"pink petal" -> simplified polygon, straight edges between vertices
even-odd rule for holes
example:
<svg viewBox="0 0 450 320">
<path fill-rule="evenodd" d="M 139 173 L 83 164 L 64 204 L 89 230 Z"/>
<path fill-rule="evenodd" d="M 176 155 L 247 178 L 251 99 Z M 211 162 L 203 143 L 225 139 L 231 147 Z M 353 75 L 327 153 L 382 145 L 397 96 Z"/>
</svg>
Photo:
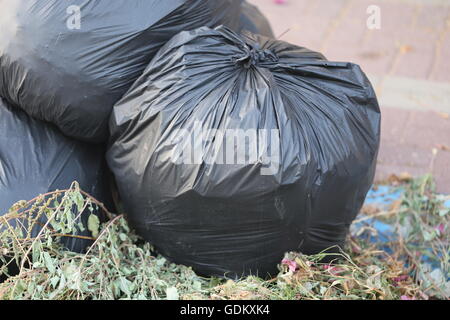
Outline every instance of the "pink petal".
<svg viewBox="0 0 450 320">
<path fill-rule="evenodd" d="M 324 266 L 324 269 L 329 271 L 332 275 L 338 275 L 340 273 L 345 271 L 344 269 L 339 267 L 333 266 L 328 264 Z"/>
<path fill-rule="evenodd" d="M 443 234 L 445 231 L 445 225 L 441 223 L 442 224 L 440 224 L 436 227 L 436 231 L 437 230 L 441 233 L 439 234 Z"/>
<path fill-rule="evenodd" d="M 402 276 L 395 277 L 394 276 L 393 281 L 398 282 L 404 281 L 408 279 L 408 276 L 406 275 L 400 275 Z"/>
<path fill-rule="evenodd" d="M 292 272 L 296 271 L 297 267 L 297 263 L 294 261 L 287 259 L 283 259 L 282 262 L 282 264 L 287 265 Z"/>
</svg>

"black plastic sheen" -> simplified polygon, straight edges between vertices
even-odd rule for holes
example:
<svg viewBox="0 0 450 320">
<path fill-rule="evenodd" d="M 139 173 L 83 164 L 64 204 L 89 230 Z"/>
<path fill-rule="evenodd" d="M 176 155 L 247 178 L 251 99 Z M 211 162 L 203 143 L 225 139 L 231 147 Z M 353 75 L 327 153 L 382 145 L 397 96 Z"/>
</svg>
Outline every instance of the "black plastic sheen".
<svg viewBox="0 0 450 320">
<path fill-rule="evenodd" d="M 91 142 L 107 141 L 107 124 L 112 107 L 125 93 L 146 67 L 159 48 L 180 31 L 189 30 L 204 26 L 214 26 L 224 24 L 237 29 L 239 22 L 241 0 L 24 0 L 0 0 L 0 95 L 13 105 L 22 109 L 35 118 L 55 124 L 65 135 Z"/>
</svg>

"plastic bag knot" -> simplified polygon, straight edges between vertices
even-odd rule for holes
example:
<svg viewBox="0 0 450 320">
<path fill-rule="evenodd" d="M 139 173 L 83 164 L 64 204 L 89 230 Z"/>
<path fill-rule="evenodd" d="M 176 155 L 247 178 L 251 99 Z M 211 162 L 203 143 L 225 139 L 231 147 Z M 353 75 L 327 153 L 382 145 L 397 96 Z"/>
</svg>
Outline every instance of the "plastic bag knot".
<svg viewBox="0 0 450 320">
<path fill-rule="evenodd" d="M 270 61 L 271 62 L 275 62 L 279 60 L 275 53 L 270 50 L 265 49 L 265 50 L 261 49 L 257 44 L 251 45 L 247 44 L 243 49 L 244 50 L 244 54 L 240 56 L 233 57 L 234 62 L 239 65 L 241 65 L 248 69 L 252 66 L 257 66 L 261 63 Z"/>
</svg>

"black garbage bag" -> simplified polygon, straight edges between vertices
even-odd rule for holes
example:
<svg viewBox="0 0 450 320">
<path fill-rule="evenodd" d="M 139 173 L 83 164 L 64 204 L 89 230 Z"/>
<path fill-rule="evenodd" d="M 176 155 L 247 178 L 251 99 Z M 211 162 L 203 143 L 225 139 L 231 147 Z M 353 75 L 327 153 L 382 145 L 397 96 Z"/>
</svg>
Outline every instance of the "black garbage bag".
<svg viewBox="0 0 450 320">
<path fill-rule="evenodd" d="M 78 182 L 81 189 L 91 195 L 106 206 L 109 210 L 113 210 L 112 200 L 109 188 L 110 174 L 104 159 L 104 148 L 75 141 L 64 136 L 52 125 L 31 118 L 23 112 L 9 106 L 1 99 L 0 104 L 0 216 L 6 214 L 13 205 L 22 200 L 31 200 L 40 195 L 55 191 L 68 189 L 74 181 Z M 66 237 L 61 241 L 68 250 L 81 253 L 91 244 L 92 240 L 73 237 Z M 91 211 L 99 217 L 100 221 L 105 220 L 105 211 L 97 205 L 85 210 L 78 221 L 86 226 Z M 75 235 L 91 237 L 91 233 L 87 229 L 80 231 Z M 36 237 L 40 229 L 37 223 L 32 235 Z M 40 221 L 42 226 L 47 221 L 43 215 Z"/>
<path fill-rule="evenodd" d="M 343 243 L 350 225 L 360 209 L 373 181 L 380 136 L 380 111 L 373 88 L 359 66 L 351 63 L 328 61 L 319 53 L 284 42 L 250 34 L 243 39 L 227 28 L 210 29 L 206 27 L 193 31 L 180 33 L 162 48 L 124 98 L 115 105 L 110 122 L 112 137 L 107 156 L 108 163 L 115 176 L 130 224 L 160 252 L 174 262 L 191 266 L 200 274 L 235 277 L 256 274 L 260 276 L 274 275 L 285 251 L 297 251 L 312 254 Z"/>
<path fill-rule="evenodd" d="M 240 21 L 239 31 L 241 32 L 247 31 L 255 34 L 259 34 L 268 37 L 273 38 L 275 37 L 271 26 L 269 21 L 261 12 L 257 7 L 251 4 L 244 0 L 242 4 L 242 9 Z"/>
<path fill-rule="evenodd" d="M 67 135 L 94 143 L 107 140 L 107 124 L 112 107 L 141 74 L 159 48 L 180 31 L 193 29 L 203 26 L 213 26 L 224 24 L 238 28 L 241 0 L 75 0 L 71 1 L 51 0 L 0 0 L 0 95 L 35 118 L 53 123 Z"/>
</svg>

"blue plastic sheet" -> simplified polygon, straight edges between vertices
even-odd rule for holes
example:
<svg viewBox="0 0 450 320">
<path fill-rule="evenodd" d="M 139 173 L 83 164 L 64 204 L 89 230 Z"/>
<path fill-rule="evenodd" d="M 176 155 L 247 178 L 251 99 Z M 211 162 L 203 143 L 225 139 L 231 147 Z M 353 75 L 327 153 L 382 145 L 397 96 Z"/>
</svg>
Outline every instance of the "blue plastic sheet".
<svg viewBox="0 0 450 320">
<path fill-rule="evenodd" d="M 397 240 L 398 234 L 394 226 L 378 219 L 369 217 L 361 213 L 351 228 L 351 233 L 353 236 L 364 237 L 370 241 L 370 242 L 379 244 L 381 249 L 391 254 L 392 250 L 388 243 Z M 404 189 L 398 187 L 384 186 L 377 186 L 376 188 L 372 188 L 368 194 L 364 205 L 369 205 L 377 208 L 381 210 L 389 210 L 390 206 L 396 201 L 401 199 Z M 433 255 L 430 248 L 430 255 L 425 254 L 421 255 L 420 260 L 421 264 L 426 266 L 430 271 L 430 273 L 439 273 L 444 275 L 449 282 L 450 280 L 450 276 L 441 270 L 441 266 L 437 260 L 432 258 Z M 450 208 L 450 200 L 446 200 L 443 204 L 445 208 Z"/>
</svg>

